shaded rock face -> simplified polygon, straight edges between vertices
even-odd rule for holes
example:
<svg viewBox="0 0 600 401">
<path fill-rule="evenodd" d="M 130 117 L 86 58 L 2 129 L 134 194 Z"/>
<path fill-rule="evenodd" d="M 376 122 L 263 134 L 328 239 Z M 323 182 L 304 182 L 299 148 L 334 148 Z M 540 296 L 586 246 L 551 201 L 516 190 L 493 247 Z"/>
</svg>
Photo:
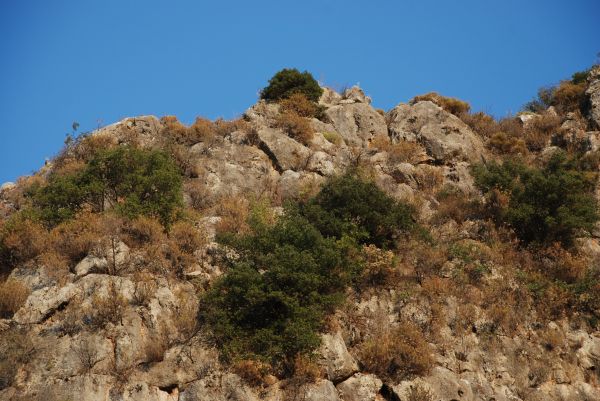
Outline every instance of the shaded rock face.
<svg viewBox="0 0 600 401">
<path fill-rule="evenodd" d="M 467 161 L 473 163 L 480 162 L 485 152 L 482 140 L 463 122 L 457 117 L 447 112 L 432 102 L 428 101 L 421 101 L 414 105 L 400 104 L 387 113 L 386 117 L 389 123 L 389 132 L 392 140 L 397 141 L 405 140 L 418 142 L 424 145 L 428 153 L 436 162 L 445 163 L 456 161 Z"/>
<path fill-rule="evenodd" d="M 592 125 L 595 129 L 600 130 L 600 66 L 595 66 L 592 70 L 589 75 L 588 80 L 589 86 L 587 90 L 585 95 L 589 97 L 589 118 Z"/>
</svg>

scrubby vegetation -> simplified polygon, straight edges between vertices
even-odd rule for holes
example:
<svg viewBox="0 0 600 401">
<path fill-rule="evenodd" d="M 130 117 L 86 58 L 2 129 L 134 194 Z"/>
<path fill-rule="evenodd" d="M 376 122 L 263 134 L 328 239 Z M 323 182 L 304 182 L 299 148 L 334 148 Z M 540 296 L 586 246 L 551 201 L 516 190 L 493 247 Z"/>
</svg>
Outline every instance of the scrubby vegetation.
<svg viewBox="0 0 600 401">
<path fill-rule="evenodd" d="M 361 243 L 374 244 L 380 247 L 392 247 L 401 232 L 410 230 L 414 224 L 413 209 L 408 205 L 396 201 L 379 189 L 374 183 L 361 180 L 352 175 L 348 174 L 333 179 L 321 189 L 318 195 L 302 206 L 302 213 L 326 236 L 340 239 L 346 236 L 351 236 Z"/>
<path fill-rule="evenodd" d="M 66 174 L 52 174 L 45 185 L 31 189 L 33 212 L 38 214 L 41 221 L 50 227 L 72 218 L 86 206 L 95 212 L 102 212 L 107 209 L 114 208 L 128 217 L 143 215 L 159 218 L 163 224 L 168 225 L 174 221 L 181 206 L 181 174 L 168 156 L 159 151 L 145 151 L 130 147 L 120 147 L 100 152 L 77 172 Z"/>
<path fill-rule="evenodd" d="M 486 166 L 480 165 L 473 170 L 477 185 L 487 194 L 489 202 L 494 209 L 493 214 L 499 223 L 508 225 L 514 229 L 519 239 L 525 243 L 549 244 L 555 242 L 559 242 L 566 246 L 571 245 L 576 235 L 591 231 L 598 218 L 596 201 L 593 194 L 595 174 L 587 174 L 574 168 L 573 161 L 569 161 L 563 153 L 555 153 L 543 169 L 532 168 L 509 160 L 502 164 L 491 163 Z"/>
<path fill-rule="evenodd" d="M 486 141 L 485 163 L 473 166 L 470 177 L 464 163 L 427 163 L 424 145 L 406 141 L 392 143 L 386 134 L 370 138 L 368 148 L 345 145 L 338 132 L 323 132 L 324 139 L 341 146 L 323 146 L 333 156 L 351 159 L 334 167 L 351 166 L 348 173 L 328 178 L 307 169 L 277 175 L 257 135 L 263 123 L 317 150 L 322 144 L 312 141 L 311 118 L 323 117 L 315 94 L 310 95 L 286 73 L 270 83 L 277 96 L 256 106 L 263 120 L 210 121 L 199 117 L 190 127 L 165 116 L 152 138 L 127 127 L 112 135 L 88 135 L 70 140 L 64 150 L 40 173 L 20 180 L 14 188 L 2 192 L 0 213 L 0 320 L 0 343 L 0 390 L 32 372 L 15 364 L 26 364 L 39 353 L 49 353 L 47 340 L 68 345 L 76 375 L 112 375 L 120 385 L 141 370 L 150 375 L 174 361 L 195 381 L 216 378 L 227 369 L 261 390 L 277 382 L 286 399 L 300 399 L 305 384 L 330 374 L 316 354 L 322 333 L 332 333 L 333 342 L 342 341 L 363 373 L 373 373 L 385 382 L 380 394 L 392 390 L 392 384 L 429 374 L 438 363 L 457 373 L 478 366 L 480 356 L 509 361 L 508 370 L 532 389 L 553 379 L 552 363 L 559 359 L 566 367 L 578 364 L 573 338 L 597 329 L 600 321 L 600 276 L 596 238 L 586 238 L 599 220 L 594 192 L 600 156 L 583 141 L 577 145 L 566 121 L 586 129 L 577 98 L 587 79 L 583 73 L 543 95 L 546 103 L 536 111 L 497 120 L 483 113 L 471 113 L 468 103 L 434 94 L 417 97 L 412 101 L 431 100 L 462 120 Z M 29 337 L 20 319 L 36 318 L 32 305 L 43 292 L 61 289 L 67 283 L 78 291 L 43 317 L 41 336 Z M 259 174 L 272 172 L 262 188 L 227 187 L 230 173 L 247 177 L 247 164 L 257 163 Z M 130 352 L 121 352 L 123 325 L 140 324 L 143 340 Z M 406 399 L 429 400 L 435 398 L 426 386 L 412 386 Z M 225 175 L 211 163 L 215 160 L 233 164 Z M 596 383 L 595 371 L 585 369 L 585 382 Z M 212 192 L 211 179 L 226 188 L 216 196 Z"/>
<path fill-rule="evenodd" d="M 323 187 L 317 196 L 298 206 L 289 205 L 285 213 L 272 224 L 266 223 L 264 218 L 251 218 L 250 234 L 223 233 L 221 237 L 224 242 L 235 249 L 239 257 L 230 261 L 229 271 L 205 296 L 200 317 L 211 329 L 214 341 L 222 347 L 224 357 L 229 360 L 242 360 L 255 359 L 269 363 L 280 373 L 292 373 L 297 355 L 310 354 L 319 344 L 318 332 L 322 328 L 326 318 L 342 300 L 345 289 L 360 276 L 364 263 L 359 251 L 358 243 L 392 246 L 401 230 L 408 230 L 413 226 L 412 211 L 408 206 L 396 202 L 371 183 L 363 181 L 355 176 L 349 174 L 333 179 Z"/>
<path fill-rule="evenodd" d="M 537 113 L 545 111 L 549 107 L 554 106 L 558 112 L 562 114 L 579 110 L 584 110 L 586 106 L 586 100 L 584 94 L 586 86 L 586 81 L 590 71 L 588 70 L 577 72 L 573 74 L 571 79 L 562 81 L 558 85 L 541 88 L 538 92 L 538 97 L 523 106 L 525 110 Z"/>
<path fill-rule="evenodd" d="M 322 94 L 323 90 L 318 83 L 308 71 L 301 72 L 294 68 L 290 69 L 283 69 L 276 73 L 269 81 L 269 85 L 261 91 L 261 98 L 270 101 L 276 101 L 282 99 L 288 98 L 294 94 L 299 93 L 303 94 L 309 101 L 316 102 Z"/>
<path fill-rule="evenodd" d="M 421 101 L 430 101 L 436 104 L 441 107 L 446 111 L 457 116 L 468 113 L 470 109 L 470 105 L 468 103 L 458 99 L 449 97 L 442 96 L 435 92 L 431 92 L 424 95 L 420 95 L 413 98 L 410 103 L 414 104 Z"/>
</svg>

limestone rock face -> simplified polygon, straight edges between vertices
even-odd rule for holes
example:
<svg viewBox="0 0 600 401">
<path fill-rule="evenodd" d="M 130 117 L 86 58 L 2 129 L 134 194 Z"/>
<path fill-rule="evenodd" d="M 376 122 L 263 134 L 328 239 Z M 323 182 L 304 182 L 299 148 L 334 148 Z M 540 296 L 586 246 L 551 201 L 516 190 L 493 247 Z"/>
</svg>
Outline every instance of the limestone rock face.
<svg viewBox="0 0 600 401">
<path fill-rule="evenodd" d="M 357 363 L 347 349 L 343 338 L 340 332 L 336 332 L 335 334 L 324 334 L 322 337 L 322 344 L 319 352 L 322 358 L 321 363 L 325 368 L 328 379 L 334 382 L 338 382 L 351 376 L 358 371 L 358 367 Z"/>
<path fill-rule="evenodd" d="M 384 117 L 378 113 L 367 103 L 353 103 L 347 104 L 341 104 L 331 107 L 325 111 L 325 113 L 334 126 L 336 131 L 341 135 L 347 145 L 352 146 L 366 147 L 371 139 L 379 135 L 387 136 L 387 127 Z"/>
<path fill-rule="evenodd" d="M 127 118 L 113 124 L 100 128 L 94 132 L 94 135 L 101 136 L 109 136 L 115 138 L 120 143 L 130 142 L 133 137 L 143 147 L 151 146 L 155 142 L 162 127 L 161 123 L 157 117 L 149 115 L 150 116 L 142 116 Z"/>
<path fill-rule="evenodd" d="M 589 87 L 586 91 L 586 94 L 589 98 L 589 105 L 590 107 L 588 116 L 592 124 L 595 129 L 600 129 L 600 66 L 595 66 L 591 71 L 588 78 Z"/>
<path fill-rule="evenodd" d="M 316 383 L 307 386 L 304 392 L 304 401 L 340 401 L 339 395 L 337 390 L 331 381 L 325 380 L 321 380 Z"/>
<path fill-rule="evenodd" d="M 321 96 L 318 103 L 321 105 L 329 107 L 336 105 L 342 100 L 342 96 L 338 93 L 332 89 L 325 87 Z"/>
<path fill-rule="evenodd" d="M 279 130 L 268 128 L 263 128 L 258 131 L 258 135 L 260 142 L 259 146 L 271 159 L 275 167 L 278 171 L 291 170 L 297 171 L 303 169 L 307 164 L 310 154 L 310 150 L 295 140 L 289 137 Z"/>
<path fill-rule="evenodd" d="M 169 401 L 288 401 L 362 401 L 407 400 L 410 387 L 418 385 L 431 392 L 435 401 L 530 401 L 600 400 L 597 372 L 600 368 L 600 335 L 597 329 L 572 325 L 567 318 L 542 328 L 560 340 L 554 350 L 548 351 L 546 338 L 540 338 L 537 320 L 524 320 L 514 336 L 490 329 L 498 325 L 481 305 L 477 306 L 452 295 L 432 301 L 426 291 L 440 291 L 450 279 L 467 271 L 459 256 L 441 262 L 435 282 L 414 283 L 415 266 L 437 256 L 424 255 L 424 260 L 404 260 L 397 266 L 399 275 L 410 280 L 410 287 L 398 286 L 363 290 L 335 313 L 332 332 L 322 334 L 322 344 L 316 353 L 317 379 L 301 382 L 269 376 L 260 386 L 251 385 L 220 362 L 218 350 L 212 347 L 198 321 L 199 295 L 227 270 L 227 262 L 236 258 L 235 252 L 214 242 L 217 227 L 224 217 L 214 210 L 228 197 L 270 196 L 275 202 L 290 198 L 299 199 L 316 192 L 328 178 L 354 167 L 364 169 L 379 187 L 394 198 L 411 202 L 419 210 L 419 222 L 434 221 L 443 209 L 439 189 L 451 185 L 468 195 L 478 196 L 469 166 L 487 156 L 481 139 L 460 119 L 428 101 L 398 105 L 384 117 L 375 110 L 361 89 L 353 86 L 341 95 L 326 88 L 319 102 L 325 108 L 323 120 L 309 121 L 316 134 L 309 145 L 300 144 L 276 127 L 279 105 L 262 101 L 249 108 L 244 117 L 251 129 L 237 131 L 182 148 L 191 167 L 185 178 L 186 200 L 192 203 L 192 189 L 198 189 L 203 211 L 197 225 L 210 243 L 194 253 L 195 260 L 181 276 L 163 275 L 144 265 L 137 271 L 121 270 L 118 276 L 107 274 L 111 263 L 127 265 L 142 251 L 133 244 L 131 251 L 122 241 L 117 244 L 116 258 L 101 249 L 70 265 L 61 280 L 53 277 L 51 266 L 41 258 L 13 268 L 10 277 L 31 292 L 23 305 L 12 317 L 0 320 L 0 335 L 21 329 L 32 350 L 10 383 L 0 380 L 0 400 Z M 363 367 L 364 344 L 382 324 L 397 327 L 405 320 L 433 331 L 426 337 L 434 363 L 429 372 L 411 379 L 378 377 Z M 472 265 L 485 266 L 483 281 L 492 288 L 504 282 L 501 267 L 484 258 L 493 251 L 487 245 L 488 227 L 484 221 L 450 219 L 434 227 L 436 240 L 478 249 Z M 135 142 L 148 147 L 161 146 L 162 123 L 156 117 L 144 116 L 124 120 L 93 133 L 111 137 L 117 143 Z M 600 131 L 591 131 L 579 115 L 566 116 L 554 144 L 535 155 L 542 161 L 567 144 L 585 151 L 600 149 Z M 18 210 L 18 184 L 0 187 L 0 217 Z M 375 136 L 387 136 L 395 142 L 412 141 L 408 149 L 419 157 L 410 157 L 372 145 Z M 578 241 L 580 251 L 596 261 L 600 257 L 600 235 Z M 592 106 L 600 103 L 600 70 L 595 70 L 588 93 Z M 482 299 L 486 295 L 475 285 L 465 286 L 465 299 Z M 587 117 L 597 123 L 600 119 L 596 105 Z M 457 331 L 467 315 L 473 322 Z M 275 214 L 283 212 L 280 206 L 271 208 Z M 49 164 L 43 174 L 53 169 Z"/>
<path fill-rule="evenodd" d="M 341 103 L 362 103 L 371 104 L 371 98 L 365 95 L 361 88 L 355 85 L 350 88 L 345 90 L 342 96 L 344 100 L 341 100 Z"/>
<path fill-rule="evenodd" d="M 457 117 L 447 112 L 432 102 L 428 101 L 422 101 L 412 105 L 400 104 L 385 115 L 389 123 L 389 130 L 392 140 L 397 141 L 405 140 L 418 142 L 424 145 L 429 155 L 437 162 L 444 163 L 459 161 L 480 162 L 484 151 L 483 142 L 468 126 Z"/>
<path fill-rule="evenodd" d="M 214 204 L 224 197 L 239 194 L 245 191 L 259 191 L 277 181 L 278 174 L 268 156 L 262 151 L 254 146 L 242 145 L 225 141 L 222 145 L 205 152 L 198 150 L 193 156 L 193 162 L 196 167 L 198 177 L 190 181 L 204 189 L 203 198 L 207 205 Z M 286 159 L 292 160 L 293 155 Z"/>
<path fill-rule="evenodd" d="M 338 385 L 337 387 L 343 401 L 374 401 L 378 399 L 378 394 L 383 384 L 381 380 L 374 375 L 358 373 Z"/>
</svg>

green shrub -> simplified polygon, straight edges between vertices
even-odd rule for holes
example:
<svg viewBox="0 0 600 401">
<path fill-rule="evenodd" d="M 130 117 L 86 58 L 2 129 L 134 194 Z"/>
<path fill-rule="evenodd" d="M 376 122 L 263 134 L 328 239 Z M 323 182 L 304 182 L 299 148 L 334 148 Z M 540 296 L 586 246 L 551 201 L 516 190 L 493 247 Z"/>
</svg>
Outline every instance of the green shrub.
<svg viewBox="0 0 600 401">
<path fill-rule="evenodd" d="M 360 243 L 377 245 L 379 247 L 390 247 L 401 232 L 410 229 L 414 226 L 413 217 L 413 208 L 395 200 L 381 190 L 373 183 L 364 181 L 351 174 L 347 174 L 332 179 L 325 185 L 317 196 L 302 206 L 302 212 L 321 232 L 326 237 L 342 238 L 343 235 L 349 235 L 358 239 Z"/>
<path fill-rule="evenodd" d="M 507 161 L 501 165 L 493 163 L 486 166 L 482 165 L 476 166 L 473 171 L 476 183 L 486 194 L 491 195 L 496 191 L 508 194 L 508 204 L 496 213 L 499 223 L 511 226 L 520 240 L 525 243 L 548 243 L 559 242 L 566 246 L 571 245 L 574 238 L 582 232 L 590 232 L 599 218 L 595 198 L 593 194 L 595 174 L 579 171 L 574 168 L 576 161 L 568 160 L 562 152 L 555 153 L 543 169 L 534 168 L 515 162 Z"/>
<path fill-rule="evenodd" d="M 98 213 L 113 207 L 123 214 L 131 218 L 141 215 L 145 215 L 159 218 L 163 224 L 168 225 L 175 219 L 182 202 L 182 179 L 179 170 L 167 155 L 159 151 L 147 151 L 130 147 L 120 147 L 100 152 L 88 162 L 83 170 L 67 175 L 51 174 L 47 184 L 32 191 L 33 204 L 43 221 L 51 227 L 74 217 L 76 213 L 86 206 Z"/>
<path fill-rule="evenodd" d="M 575 85 L 588 82 L 587 81 L 587 79 L 591 71 L 591 68 L 585 70 L 576 72 L 572 74 L 571 81 Z"/>
<path fill-rule="evenodd" d="M 323 237 L 320 232 L 295 210 L 290 209 L 271 226 L 254 222 L 252 234 L 242 236 L 226 237 L 224 241 L 235 249 L 240 257 L 232 263 L 227 274 L 222 277 L 205 296 L 199 318 L 212 330 L 213 339 L 222 350 L 225 358 L 230 361 L 237 359 L 257 359 L 271 364 L 280 373 L 289 374 L 293 368 L 293 361 L 297 355 L 309 353 L 319 345 L 318 331 L 322 327 L 325 317 L 343 298 L 343 290 L 360 268 L 359 263 L 349 258 L 351 241 Z"/>
<path fill-rule="evenodd" d="M 308 71 L 302 72 L 294 68 L 295 69 L 283 69 L 275 74 L 270 80 L 268 86 L 261 91 L 261 98 L 268 101 L 274 101 L 287 98 L 296 93 L 304 94 L 310 101 L 317 102 L 322 94 L 323 90 L 318 83 Z"/>
</svg>

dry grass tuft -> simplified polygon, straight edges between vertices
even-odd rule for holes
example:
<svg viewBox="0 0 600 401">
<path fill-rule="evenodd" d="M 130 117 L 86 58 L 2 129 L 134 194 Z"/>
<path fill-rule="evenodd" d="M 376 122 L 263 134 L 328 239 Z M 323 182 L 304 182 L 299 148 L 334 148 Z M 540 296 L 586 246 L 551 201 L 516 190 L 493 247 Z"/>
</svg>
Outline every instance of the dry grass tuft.
<svg viewBox="0 0 600 401">
<path fill-rule="evenodd" d="M 396 143 L 392 143 L 389 137 L 380 135 L 372 139 L 369 145 L 381 151 L 385 151 L 388 155 L 390 162 L 394 164 L 401 163 L 408 163 L 415 164 L 423 159 L 423 157 L 426 153 L 422 145 L 415 142 L 407 141 L 400 141 Z"/>
<path fill-rule="evenodd" d="M 422 332 L 413 323 L 406 321 L 402 322 L 396 327 L 391 326 L 385 313 L 381 313 L 376 318 L 368 338 L 360 345 L 359 357 L 366 370 L 375 374 L 382 378 L 393 380 L 401 380 L 416 376 L 426 375 L 432 367 L 434 362 L 429 345 L 425 340 Z"/>
<path fill-rule="evenodd" d="M 280 128 L 290 137 L 305 145 L 309 144 L 314 136 L 314 132 L 309 120 L 293 111 L 289 110 L 281 113 L 277 116 L 276 126 Z"/>
<path fill-rule="evenodd" d="M 24 304 L 30 293 L 29 289 L 17 281 L 12 279 L 10 279 L 0 285 L 0 318 L 11 318 Z"/>
<path fill-rule="evenodd" d="M 469 112 L 470 108 L 469 103 L 460 100 L 455 98 L 447 97 L 438 94 L 434 92 L 431 92 L 424 95 L 420 95 L 413 98 L 410 102 L 410 104 L 415 104 L 421 101 L 430 101 L 436 104 L 441 107 L 446 111 L 457 116 L 464 114 Z"/>
</svg>

